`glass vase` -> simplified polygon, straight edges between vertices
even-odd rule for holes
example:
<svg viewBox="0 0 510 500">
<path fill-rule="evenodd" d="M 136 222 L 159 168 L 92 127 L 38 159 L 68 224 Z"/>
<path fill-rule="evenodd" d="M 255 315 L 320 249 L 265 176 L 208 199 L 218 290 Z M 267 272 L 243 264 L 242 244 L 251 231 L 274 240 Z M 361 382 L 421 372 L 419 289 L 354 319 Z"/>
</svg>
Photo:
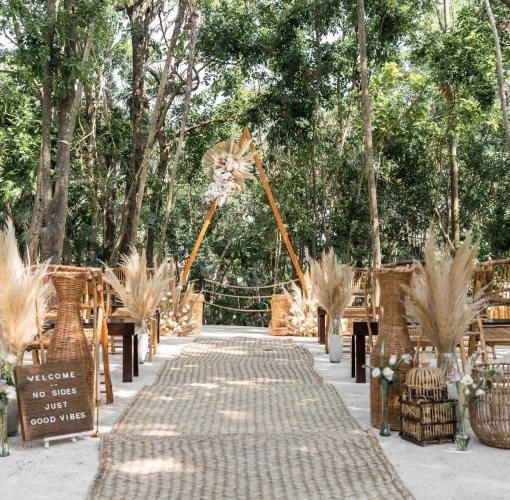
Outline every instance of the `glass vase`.
<svg viewBox="0 0 510 500">
<path fill-rule="evenodd" d="M 341 360 L 343 348 L 343 337 L 341 333 L 341 318 L 331 318 L 328 335 L 328 347 L 330 359 L 330 363 L 339 363 Z"/>
<path fill-rule="evenodd" d="M 391 431 L 389 415 L 389 399 L 390 385 L 386 383 L 382 382 L 381 384 L 382 402 L 382 417 L 380 431 L 380 436 L 391 436 Z"/>
<path fill-rule="evenodd" d="M 0 397 L 0 419 L 1 433 L 0 438 L 1 440 L 0 457 L 5 457 L 9 455 L 8 437 L 7 428 L 8 406 L 8 399 L 4 397 Z"/>
<path fill-rule="evenodd" d="M 470 436 L 465 432 L 465 417 L 466 407 L 462 406 L 457 402 L 456 407 L 457 419 L 457 423 L 456 430 L 454 438 L 456 445 L 457 451 L 466 451 L 470 440 Z"/>
<path fill-rule="evenodd" d="M 149 342 L 149 335 L 147 326 L 147 322 L 144 318 L 143 320 L 137 320 L 135 323 L 135 332 L 138 333 L 138 352 L 139 364 L 144 364 L 146 360 L 148 354 Z"/>
<path fill-rule="evenodd" d="M 442 370 L 447 380 L 450 373 L 457 371 L 459 371 L 458 366 L 457 358 L 455 352 L 438 352 L 437 367 Z"/>
</svg>

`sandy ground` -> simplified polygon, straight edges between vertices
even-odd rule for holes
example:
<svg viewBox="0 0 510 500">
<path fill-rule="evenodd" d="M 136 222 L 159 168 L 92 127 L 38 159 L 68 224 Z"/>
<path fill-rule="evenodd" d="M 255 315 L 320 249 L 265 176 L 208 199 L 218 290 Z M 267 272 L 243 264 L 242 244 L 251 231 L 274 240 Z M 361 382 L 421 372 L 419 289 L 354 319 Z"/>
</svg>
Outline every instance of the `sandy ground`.
<svg viewBox="0 0 510 500">
<path fill-rule="evenodd" d="M 481 444 L 468 426 L 468 432 L 472 438 L 467 452 L 456 452 L 454 444 L 430 445 L 425 448 L 403 441 L 395 431 L 389 438 L 379 438 L 384 452 L 416 499 L 431 500 L 448 498 L 483 499 L 494 497 L 510 499 L 510 451 L 491 448 Z M 74 444 L 67 440 L 53 442 L 48 449 L 44 449 L 42 441 L 22 443 L 20 435 L 9 439 L 11 455 L 0 460 L 1 483 L 0 490 L 0 500 L 80 500 L 85 498 L 99 464 L 99 441 L 86 432 Z M 114 404 L 100 407 L 100 433 L 109 432 L 120 414 L 136 393 L 143 385 L 152 383 L 163 361 L 178 355 L 184 345 L 192 341 L 193 337 L 182 338 L 162 338 L 158 354 L 152 362 L 140 367 L 140 376 L 132 383 L 121 383 L 121 355 L 111 356 L 110 360 L 115 398 Z M 370 428 L 369 384 L 356 384 L 350 377 L 350 354 L 346 351 L 340 364 L 330 364 L 328 356 L 324 354 L 324 347 L 317 344 L 317 339 L 293 338 L 296 342 L 304 345 L 313 353 L 315 360 L 314 367 L 323 378 L 334 386 L 357 421 L 364 428 Z M 203 336 L 241 335 L 254 336 L 267 335 L 267 329 L 205 326 Z M 503 348 L 498 351 L 498 356 L 510 360 L 510 348 Z"/>
</svg>

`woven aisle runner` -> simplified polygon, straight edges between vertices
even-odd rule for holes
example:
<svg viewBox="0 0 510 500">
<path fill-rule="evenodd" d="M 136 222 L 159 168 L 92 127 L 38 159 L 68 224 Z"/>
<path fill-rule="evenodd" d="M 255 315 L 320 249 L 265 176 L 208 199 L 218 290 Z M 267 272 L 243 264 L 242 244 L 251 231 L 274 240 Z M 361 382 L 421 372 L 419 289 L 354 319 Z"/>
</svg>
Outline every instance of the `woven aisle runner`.
<svg viewBox="0 0 510 500">
<path fill-rule="evenodd" d="M 313 369 L 313 358 L 307 349 L 288 339 L 231 338 L 199 338 L 184 348 L 180 356 L 164 364 L 154 384 L 141 390 L 119 419 L 111 433 L 101 438 L 101 465 L 89 492 L 89 499 L 127 500 L 132 499 L 272 499 L 312 500 L 351 499 L 412 499 L 411 495 L 385 457 L 373 432 L 362 430 L 351 416 L 333 387 L 323 382 Z"/>
</svg>

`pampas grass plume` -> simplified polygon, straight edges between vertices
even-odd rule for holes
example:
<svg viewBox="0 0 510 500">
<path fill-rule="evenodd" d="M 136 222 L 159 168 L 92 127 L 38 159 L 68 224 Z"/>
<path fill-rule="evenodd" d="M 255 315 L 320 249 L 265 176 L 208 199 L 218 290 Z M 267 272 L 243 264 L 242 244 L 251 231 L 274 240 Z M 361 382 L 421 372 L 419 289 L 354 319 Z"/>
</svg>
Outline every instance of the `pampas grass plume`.
<svg viewBox="0 0 510 500">
<path fill-rule="evenodd" d="M 43 282 L 48 267 L 48 263 L 38 266 L 33 270 L 25 266 L 19 252 L 16 240 L 12 221 L 8 220 L 6 226 L 0 233 L 0 354 L 12 354 L 20 358 L 27 346 L 37 336 L 41 323 L 44 319 L 51 288 L 48 282 Z M 39 309 L 38 315 L 35 308 L 38 302 Z"/>
<path fill-rule="evenodd" d="M 111 285 L 122 301 L 129 315 L 136 320 L 148 319 L 154 315 L 161 299 L 164 295 L 169 285 L 169 279 L 166 272 L 167 263 L 165 259 L 152 276 L 148 276 L 145 249 L 140 256 L 134 246 L 128 255 L 121 255 L 120 262 L 120 266 L 124 273 L 125 277 L 125 285 L 122 284 L 110 268 L 105 267 L 104 280 Z"/>
<path fill-rule="evenodd" d="M 353 294 L 352 281 L 354 273 L 354 269 L 337 261 L 333 248 L 327 253 L 323 250 L 321 262 L 319 264 L 310 258 L 310 266 L 315 284 L 314 292 L 318 302 L 319 306 L 326 310 L 331 318 L 338 318 L 342 317 L 345 309 L 353 301 Z"/>
<path fill-rule="evenodd" d="M 454 352 L 458 343 L 470 326 L 483 306 L 484 302 L 480 297 L 474 297 L 471 301 L 467 301 L 467 293 L 479 247 L 479 240 L 470 248 L 472 237 L 468 235 L 453 259 L 446 245 L 440 249 L 439 258 L 436 257 L 437 244 L 432 225 L 425 248 L 425 266 L 417 262 L 418 267 L 413 276 L 410 286 L 403 287 L 410 300 L 408 307 L 411 319 L 423 328 L 424 335 L 442 353 Z"/>
</svg>

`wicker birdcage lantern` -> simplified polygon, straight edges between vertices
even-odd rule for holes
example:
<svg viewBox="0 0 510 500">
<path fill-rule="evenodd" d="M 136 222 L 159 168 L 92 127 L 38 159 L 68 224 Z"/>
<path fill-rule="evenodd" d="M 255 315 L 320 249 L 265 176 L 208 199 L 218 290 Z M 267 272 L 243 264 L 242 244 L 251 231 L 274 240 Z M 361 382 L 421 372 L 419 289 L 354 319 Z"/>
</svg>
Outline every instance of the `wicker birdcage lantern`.
<svg viewBox="0 0 510 500">
<path fill-rule="evenodd" d="M 430 362 L 424 353 L 422 360 L 422 366 L 409 370 L 406 379 L 406 388 L 400 399 L 401 437 L 417 444 L 423 445 L 433 442 L 437 443 L 453 441 L 456 427 L 455 400 L 448 399 L 445 377 L 441 369 L 428 366 Z"/>
</svg>

